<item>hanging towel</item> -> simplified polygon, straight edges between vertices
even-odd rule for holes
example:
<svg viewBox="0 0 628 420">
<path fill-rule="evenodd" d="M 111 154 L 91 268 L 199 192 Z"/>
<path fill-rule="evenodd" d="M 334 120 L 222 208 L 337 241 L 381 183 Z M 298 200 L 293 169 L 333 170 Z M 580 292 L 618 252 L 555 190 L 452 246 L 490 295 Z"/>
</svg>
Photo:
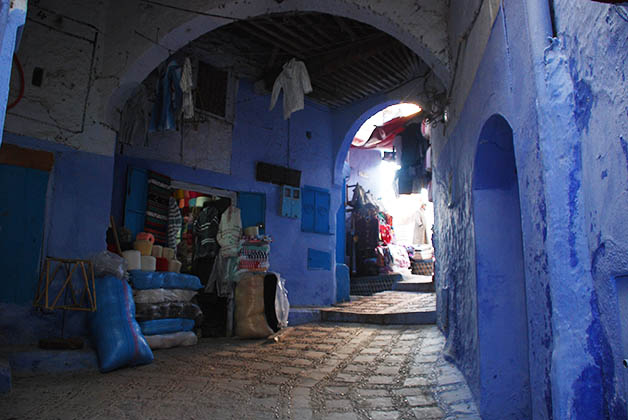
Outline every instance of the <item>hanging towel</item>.
<svg viewBox="0 0 628 420">
<path fill-rule="evenodd" d="M 282 88 L 284 92 L 283 100 L 284 114 L 284 119 L 288 119 L 293 112 L 304 109 L 304 94 L 312 92 L 312 88 L 308 72 L 304 63 L 293 58 L 283 66 L 283 70 L 275 81 L 273 86 L 271 98 L 270 111 L 274 108 Z"/>
<path fill-rule="evenodd" d="M 168 227 L 168 248 L 176 249 L 178 243 L 177 238 L 181 229 L 182 225 L 182 218 L 177 201 L 172 195 L 169 199 Z"/>
<path fill-rule="evenodd" d="M 177 119 L 181 111 L 182 101 L 182 91 L 180 86 L 181 76 L 181 68 L 176 61 L 172 60 L 168 65 L 157 86 L 157 92 L 150 122 L 149 132 L 175 130 Z"/>
<path fill-rule="evenodd" d="M 190 119 L 194 117 L 194 105 L 192 91 L 193 85 L 192 68 L 191 63 L 189 58 L 186 58 L 184 62 L 180 83 L 180 87 L 182 92 L 182 107 L 183 117 L 186 119 Z"/>
</svg>

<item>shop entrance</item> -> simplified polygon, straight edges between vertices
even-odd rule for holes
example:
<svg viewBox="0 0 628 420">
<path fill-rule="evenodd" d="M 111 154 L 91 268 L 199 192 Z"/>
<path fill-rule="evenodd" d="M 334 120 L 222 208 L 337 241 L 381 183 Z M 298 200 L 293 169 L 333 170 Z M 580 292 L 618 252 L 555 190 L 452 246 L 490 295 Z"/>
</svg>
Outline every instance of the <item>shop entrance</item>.
<svg viewBox="0 0 628 420">
<path fill-rule="evenodd" d="M 402 103 L 387 107 L 367 120 L 356 134 L 346 160 L 350 173 L 346 183 L 346 261 L 351 273 L 351 295 L 369 295 L 386 290 L 392 290 L 399 281 L 410 279 L 414 276 L 425 276 L 430 283 L 433 270 L 432 227 L 433 223 L 433 206 L 429 192 L 431 181 L 431 169 L 429 133 L 420 127 L 424 116 L 418 104 Z"/>
</svg>

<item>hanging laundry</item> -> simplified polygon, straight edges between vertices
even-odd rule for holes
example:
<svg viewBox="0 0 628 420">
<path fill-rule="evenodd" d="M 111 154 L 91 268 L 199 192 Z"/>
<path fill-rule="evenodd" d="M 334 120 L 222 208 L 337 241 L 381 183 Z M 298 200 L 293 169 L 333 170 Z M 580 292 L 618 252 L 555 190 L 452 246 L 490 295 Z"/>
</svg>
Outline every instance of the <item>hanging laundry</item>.
<svg viewBox="0 0 628 420">
<path fill-rule="evenodd" d="M 146 140 L 149 124 L 149 108 L 145 86 L 141 83 L 127 101 L 121 113 L 120 130 L 120 137 L 121 143 L 136 145 L 144 145 Z"/>
<path fill-rule="evenodd" d="M 183 94 L 180 86 L 181 78 L 181 68 L 176 61 L 173 60 L 168 64 L 164 73 L 160 79 L 157 86 L 157 93 L 150 123 L 149 132 L 175 130 L 177 119 L 181 111 Z"/>
<path fill-rule="evenodd" d="M 304 63 L 295 59 L 291 59 L 288 63 L 284 64 L 283 69 L 275 81 L 273 86 L 270 107 L 270 111 L 274 108 L 282 88 L 284 93 L 283 99 L 284 119 L 288 119 L 293 112 L 304 109 L 304 94 L 312 92 L 312 88 L 308 72 Z"/>
<path fill-rule="evenodd" d="M 183 117 L 186 119 L 190 119 L 194 117 L 194 104 L 192 92 L 193 85 L 192 68 L 191 64 L 190 59 L 186 57 L 183 67 L 182 72 L 180 83 L 180 88 L 182 92 L 182 107 Z"/>
</svg>

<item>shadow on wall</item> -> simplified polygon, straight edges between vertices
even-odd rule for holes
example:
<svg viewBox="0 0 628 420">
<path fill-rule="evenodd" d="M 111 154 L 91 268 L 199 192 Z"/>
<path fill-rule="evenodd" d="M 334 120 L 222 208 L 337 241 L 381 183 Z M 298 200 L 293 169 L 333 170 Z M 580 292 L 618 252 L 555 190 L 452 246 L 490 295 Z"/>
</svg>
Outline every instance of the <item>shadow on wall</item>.
<svg viewBox="0 0 628 420">
<path fill-rule="evenodd" d="M 474 167 L 473 188 L 473 208 L 475 232 L 477 293 L 478 308 L 477 315 L 481 396 L 480 401 L 480 411 L 484 419 L 528 419 L 531 415 L 526 299 L 519 192 L 513 144 L 513 132 L 507 121 L 500 115 L 494 115 L 486 121 L 480 135 Z"/>
</svg>

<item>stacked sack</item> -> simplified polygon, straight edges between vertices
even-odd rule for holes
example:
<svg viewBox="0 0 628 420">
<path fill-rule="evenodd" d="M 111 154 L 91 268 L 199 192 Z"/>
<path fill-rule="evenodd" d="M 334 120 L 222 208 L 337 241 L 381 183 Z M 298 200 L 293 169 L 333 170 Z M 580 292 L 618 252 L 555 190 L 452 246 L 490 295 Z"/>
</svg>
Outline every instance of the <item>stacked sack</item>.
<svg viewBox="0 0 628 420">
<path fill-rule="evenodd" d="M 174 249 L 153 245 L 149 235 L 138 234 L 133 250 L 123 252 L 123 256 L 127 261 L 136 309 L 136 318 L 149 346 L 153 349 L 195 345 L 199 339 L 193 331 L 201 324 L 203 315 L 199 306 L 191 302 L 202 285 L 198 277 L 179 273 L 181 262 L 174 260 Z"/>
</svg>

